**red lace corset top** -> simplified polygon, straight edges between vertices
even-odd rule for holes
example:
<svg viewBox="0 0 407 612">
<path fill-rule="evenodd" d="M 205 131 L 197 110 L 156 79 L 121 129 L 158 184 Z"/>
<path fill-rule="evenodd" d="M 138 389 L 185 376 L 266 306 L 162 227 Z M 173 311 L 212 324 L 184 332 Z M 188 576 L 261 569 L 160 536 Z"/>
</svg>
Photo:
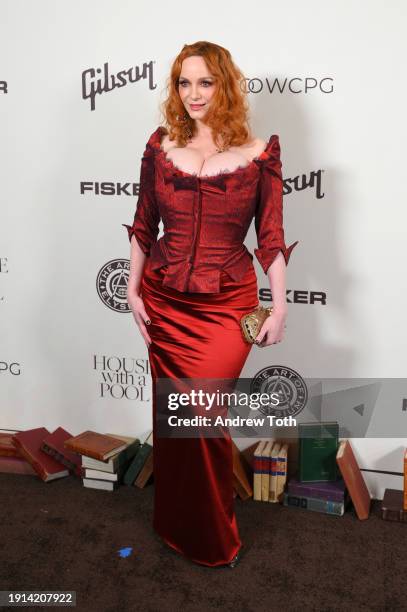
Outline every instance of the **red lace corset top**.
<svg viewBox="0 0 407 612">
<path fill-rule="evenodd" d="M 252 263 L 253 256 L 243 243 L 254 216 L 258 247 L 254 252 L 265 274 L 277 255 L 281 250 L 287 265 L 292 250 L 298 241 L 287 248 L 284 241 L 283 218 L 283 191 L 279 138 L 276 134 L 271 136 L 264 151 L 245 166 L 240 166 L 236 170 L 208 176 L 198 176 L 179 169 L 167 157 L 161 145 L 162 137 L 167 131 L 160 125 L 149 138 L 141 162 L 139 195 L 132 225 L 121 224 L 127 228 L 129 241 L 133 234 L 153 269 L 166 266 L 162 284 L 182 292 L 206 292 L 215 293 L 220 291 L 220 272 L 224 271 L 237 281 L 241 280 Z M 157 240 L 160 219 L 163 223 L 164 234 Z"/>
</svg>

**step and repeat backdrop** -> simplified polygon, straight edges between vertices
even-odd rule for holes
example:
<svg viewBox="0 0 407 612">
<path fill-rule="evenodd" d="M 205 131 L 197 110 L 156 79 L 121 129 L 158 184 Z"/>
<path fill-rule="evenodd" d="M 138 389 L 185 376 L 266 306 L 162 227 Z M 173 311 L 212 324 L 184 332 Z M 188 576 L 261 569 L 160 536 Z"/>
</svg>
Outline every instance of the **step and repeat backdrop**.
<svg viewBox="0 0 407 612">
<path fill-rule="evenodd" d="M 206 39 L 228 48 L 248 81 L 251 125 L 255 134 L 267 141 L 271 134 L 279 134 L 284 178 L 284 226 L 287 245 L 299 239 L 287 268 L 288 319 L 284 342 L 268 348 L 253 348 L 241 376 L 251 378 L 267 370 L 271 382 L 281 384 L 289 400 L 295 396 L 295 380 L 311 380 L 307 392 L 324 406 L 324 385 L 329 382 L 330 395 L 350 418 L 349 433 L 373 496 L 381 498 L 384 486 L 401 487 L 402 458 L 407 439 L 406 349 L 404 248 L 406 227 L 405 148 L 407 134 L 405 117 L 406 81 L 399 77 L 406 51 L 406 7 L 402 0 L 361 2 L 312 0 L 305 4 L 298 0 L 285 4 L 273 0 L 251 6 L 242 0 L 221 4 L 212 0 L 193 6 L 182 0 L 175 7 L 169 3 L 90 1 L 0 1 L 0 118 L 1 192 L 0 257 L 0 429 L 54 428 L 62 426 L 74 435 L 86 429 L 145 437 L 152 427 L 150 367 L 148 353 L 126 301 L 130 247 L 124 222 L 131 225 L 137 201 L 141 158 L 148 137 L 163 121 L 158 107 L 165 98 L 170 66 L 183 45 Z M 270 305 L 271 293 L 266 277 L 254 257 L 261 304 Z M 257 246 L 253 223 L 245 242 L 251 253 Z M 254 441 L 239 436 L 236 441 L 242 449 Z"/>
</svg>

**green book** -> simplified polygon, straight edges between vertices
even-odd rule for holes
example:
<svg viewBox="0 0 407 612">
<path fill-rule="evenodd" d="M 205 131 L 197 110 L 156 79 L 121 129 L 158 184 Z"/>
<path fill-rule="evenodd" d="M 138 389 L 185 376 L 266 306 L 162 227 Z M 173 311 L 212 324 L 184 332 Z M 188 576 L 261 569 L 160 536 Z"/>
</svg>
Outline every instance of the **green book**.
<svg viewBox="0 0 407 612">
<path fill-rule="evenodd" d="M 144 443 L 140 446 L 138 451 L 136 455 L 131 462 L 129 466 L 124 474 L 123 479 L 123 483 L 129 486 L 133 484 L 144 465 L 149 455 L 152 450 L 152 443 L 153 436 L 152 431 L 146 439 Z"/>
<path fill-rule="evenodd" d="M 337 422 L 321 422 L 319 423 L 301 423 L 298 425 L 299 441 L 299 472 L 298 479 L 302 482 L 331 481 L 336 481 L 338 478 L 338 471 L 336 457 L 339 441 L 339 426 Z"/>
</svg>

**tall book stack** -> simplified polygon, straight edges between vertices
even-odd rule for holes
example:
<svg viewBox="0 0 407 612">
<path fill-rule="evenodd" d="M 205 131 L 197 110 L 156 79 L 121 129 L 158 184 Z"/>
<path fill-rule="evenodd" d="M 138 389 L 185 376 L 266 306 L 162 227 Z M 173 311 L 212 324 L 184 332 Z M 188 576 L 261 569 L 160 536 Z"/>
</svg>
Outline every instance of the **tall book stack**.
<svg viewBox="0 0 407 612">
<path fill-rule="evenodd" d="M 79 455 L 81 459 L 81 471 L 83 486 L 89 488 L 113 491 L 119 487 L 128 468 L 139 450 L 140 442 L 138 438 L 108 434 L 102 434 L 89 430 L 70 438 L 64 442 L 65 448 Z"/>
<path fill-rule="evenodd" d="M 259 442 L 254 451 L 253 472 L 253 499 L 259 501 L 277 503 L 282 501 L 287 475 L 288 444 L 273 440 L 264 440 Z"/>
<path fill-rule="evenodd" d="M 353 503 L 357 516 L 361 521 L 369 517 L 371 498 L 349 440 L 339 441 L 339 427 L 337 422 L 323 422 L 321 423 L 303 423 L 299 425 L 299 432 L 300 442 L 298 478 L 290 478 L 284 498 L 284 505 L 339 516 L 343 516 L 349 501 Z"/>
</svg>

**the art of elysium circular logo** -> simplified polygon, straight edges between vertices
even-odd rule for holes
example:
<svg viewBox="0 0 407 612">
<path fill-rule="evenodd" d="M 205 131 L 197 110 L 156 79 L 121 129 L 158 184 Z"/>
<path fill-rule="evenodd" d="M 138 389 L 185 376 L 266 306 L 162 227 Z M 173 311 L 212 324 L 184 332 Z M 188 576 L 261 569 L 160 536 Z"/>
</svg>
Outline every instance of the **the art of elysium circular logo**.
<svg viewBox="0 0 407 612">
<path fill-rule="evenodd" d="M 129 276 L 130 262 L 128 259 L 115 259 L 106 263 L 100 270 L 97 276 L 96 283 L 96 288 L 99 296 L 104 304 L 116 312 L 121 312 L 126 313 L 130 312 L 126 297 L 128 280 Z"/>
<path fill-rule="evenodd" d="M 304 380 L 297 372 L 292 369 L 285 366 L 273 365 L 263 369 L 255 375 L 251 382 L 250 393 L 258 393 L 277 394 L 279 398 L 278 406 L 272 403 L 261 406 L 257 409 L 264 414 L 282 418 L 288 416 L 294 416 L 303 410 L 307 403 L 308 397 L 308 391 Z"/>
</svg>

